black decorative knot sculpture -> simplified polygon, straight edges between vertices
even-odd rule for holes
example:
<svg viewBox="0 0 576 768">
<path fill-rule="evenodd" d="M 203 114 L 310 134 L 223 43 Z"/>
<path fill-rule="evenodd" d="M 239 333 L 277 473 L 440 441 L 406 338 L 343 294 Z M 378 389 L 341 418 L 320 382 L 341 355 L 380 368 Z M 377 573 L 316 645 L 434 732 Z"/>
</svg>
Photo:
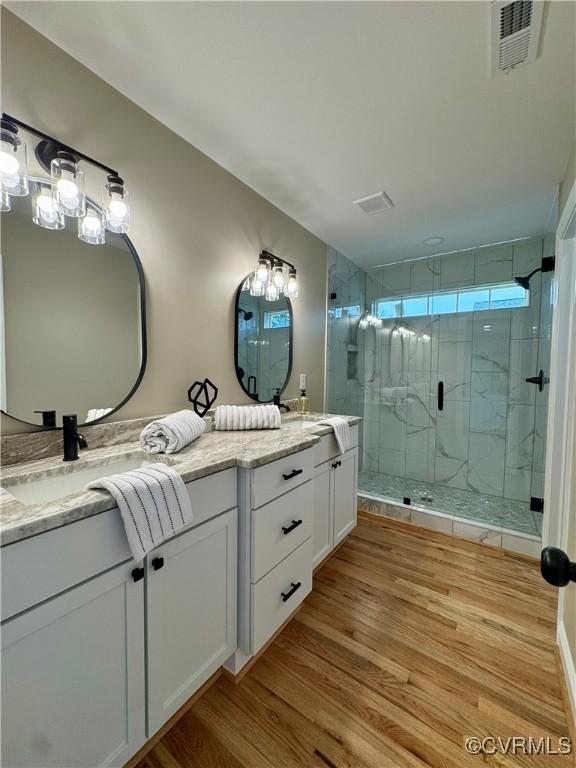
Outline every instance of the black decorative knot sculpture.
<svg viewBox="0 0 576 768">
<path fill-rule="evenodd" d="M 218 389 L 207 377 L 202 381 L 195 381 L 190 387 L 188 391 L 188 400 L 192 403 L 195 413 L 202 418 L 209 410 L 217 399 Z"/>
</svg>

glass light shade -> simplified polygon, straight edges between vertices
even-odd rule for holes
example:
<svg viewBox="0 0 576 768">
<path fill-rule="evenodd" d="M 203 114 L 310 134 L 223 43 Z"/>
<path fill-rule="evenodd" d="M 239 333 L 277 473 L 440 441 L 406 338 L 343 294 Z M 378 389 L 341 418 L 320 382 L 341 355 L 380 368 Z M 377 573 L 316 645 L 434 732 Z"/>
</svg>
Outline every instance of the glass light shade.
<svg viewBox="0 0 576 768">
<path fill-rule="evenodd" d="M 289 272 L 289 276 L 288 281 L 286 285 L 285 291 L 286 295 L 290 298 L 298 298 L 298 286 L 297 273 L 295 269 L 291 268 Z"/>
<path fill-rule="evenodd" d="M 2 121 L 0 132 L 0 187 L 2 191 L 13 196 L 25 196 L 29 193 L 27 167 L 26 146 L 17 134 L 18 130 L 16 126 L 6 121 Z"/>
<path fill-rule="evenodd" d="M 0 212 L 10 212 L 11 208 L 10 196 L 6 192 L 2 191 L 0 193 Z"/>
<path fill-rule="evenodd" d="M 362 318 L 359 322 L 359 328 L 363 330 L 368 328 L 368 323 L 366 319 L 367 318 Z"/>
<path fill-rule="evenodd" d="M 259 297 L 264 295 L 265 291 L 265 283 L 264 283 L 257 279 L 256 273 L 255 273 L 251 283 L 250 290 L 250 295 L 255 297 Z"/>
<path fill-rule="evenodd" d="M 251 276 L 247 277 L 242 285 L 241 292 L 245 292 L 250 290 L 251 284 L 251 279 L 250 277 Z"/>
<path fill-rule="evenodd" d="M 277 300 L 279 295 L 278 289 L 271 278 L 266 286 L 266 291 L 265 296 L 267 301 L 273 302 Z"/>
<path fill-rule="evenodd" d="M 258 266 L 256 272 L 256 279 L 266 285 L 269 279 L 270 273 L 269 265 L 267 259 L 261 257 L 259 259 Z"/>
<path fill-rule="evenodd" d="M 284 272 L 282 265 L 278 265 L 274 267 L 273 274 L 273 281 L 279 292 L 281 292 L 284 288 L 285 283 Z"/>
<path fill-rule="evenodd" d="M 51 177 L 55 191 L 55 200 L 64 215 L 74 218 L 82 218 L 86 212 L 86 200 L 84 190 L 84 173 L 75 161 L 74 156 L 64 152 L 59 152 L 57 156 L 51 163 Z"/>
<path fill-rule="evenodd" d="M 64 229 L 64 217 L 55 199 L 52 187 L 47 184 L 39 184 L 37 191 L 34 197 L 33 208 L 33 222 L 37 225 L 43 228 L 53 230 L 60 230 Z"/>
<path fill-rule="evenodd" d="M 89 207 L 84 217 L 78 221 L 78 235 L 79 239 L 89 244 L 93 244 L 97 245 L 104 244 L 105 240 L 105 229 L 101 214 L 95 209 Z"/>
<path fill-rule="evenodd" d="M 109 175 L 106 184 L 105 182 L 103 193 L 103 207 L 105 228 L 112 232 L 123 234 L 128 233 L 130 226 L 130 215 L 129 194 L 122 177 Z"/>
</svg>

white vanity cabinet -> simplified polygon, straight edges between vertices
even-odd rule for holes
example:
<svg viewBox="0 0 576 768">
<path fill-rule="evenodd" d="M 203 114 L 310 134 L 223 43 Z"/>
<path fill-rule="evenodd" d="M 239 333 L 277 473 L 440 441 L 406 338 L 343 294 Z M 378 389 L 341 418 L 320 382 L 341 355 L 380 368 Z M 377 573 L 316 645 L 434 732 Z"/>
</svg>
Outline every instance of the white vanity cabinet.
<svg viewBox="0 0 576 768">
<path fill-rule="evenodd" d="M 147 558 L 147 595 L 146 599 L 148 652 L 148 736 L 152 736 L 236 650 L 237 528 L 237 512 L 235 508 L 162 545 Z"/>
<path fill-rule="evenodd" d="M 342 455 L 339 453 L 338 446 L 333 435 L 323 435 L 320 443 L 315 449 L 314 488 L 314 514 L 312 543 L 313 547 L 313 567 L 317 566 L 348 533 L 357 525 L 357 514 L 358 440 L 358 426 L 351 426 L 353 448 Z"/>
<path fill-rule="evenodd" d="M 87 766 L 122 766 L 144 743 L 145 680 L 143 627 L 144 621 L 143 580 L 134 581 L 131 574 L 134 567 L 132 563 L 119 566 L 5 623 L 2 628 L 2 764 L 5 768 L 28 767 L 75 768 Z"/>
<path fill-rule="evenodd" d="M 236 649 L 237 621 L 237 476 L 234 468 L 188 483 L 194 517 L 193 526 L 160 546 L 141 563 L 132 561 L 117 508 L 3 547 L 2 553 L 2 768 L 87 768 L 124 765 L 157 730 L 222 664 Z"/>
</svg>

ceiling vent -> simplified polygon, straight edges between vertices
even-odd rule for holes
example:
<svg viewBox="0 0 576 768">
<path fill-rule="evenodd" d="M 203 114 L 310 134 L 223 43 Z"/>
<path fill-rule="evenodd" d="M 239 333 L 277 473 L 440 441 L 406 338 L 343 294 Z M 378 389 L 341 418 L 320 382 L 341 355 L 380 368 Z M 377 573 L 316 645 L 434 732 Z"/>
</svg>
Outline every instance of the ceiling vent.
<svg viewBox="0 0 576 768">
<path fill-rule="evenodd" d="M 371 215 L 393 208 L 394 204 L 388 195 L 384 192 L 380 192 L 354 201 L 354 204 L 360 207 L 366 214 Z"/>
<path fill-rule="evenodd" d="M 542 0 L 515 0 L 511 2 L 496 0 L 491 5 L 491 70 L 493 78 L 510 72 L 517 67 L 534 61 L 537 57 L 544 4 Z"/>
</svg>

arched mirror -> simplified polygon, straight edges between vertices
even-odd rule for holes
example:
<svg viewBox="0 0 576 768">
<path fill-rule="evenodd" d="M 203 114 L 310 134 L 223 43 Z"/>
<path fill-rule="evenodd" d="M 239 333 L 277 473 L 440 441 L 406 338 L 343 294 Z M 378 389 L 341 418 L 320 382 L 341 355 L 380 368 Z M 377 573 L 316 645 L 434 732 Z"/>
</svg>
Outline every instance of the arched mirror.
<svg viewBox="0 0 576 768">
<path fill-rule="evenodd" d="M 66 217 L 64 229 L 48 229 L 33 222 L 30 197 L 11 197 L 11 211 L 2 213 L 1 225 L 2 265 L 2 305 L 0 309 L 2 352 L 2 377 L 1 408 L 10 416 L 29 424 L 61 427 L 63 414 L 76 413 L 79 423 L 91 423 L 117 410 L 130 398 L 140 383 L 146 363 L 146 341 L 144 279 L 140 260 L 128 236 L 105 231 L 105 244 L 89 244 L 78 238 L 78 220 Z M 32 185 L 49 185 L 46 179 L 29 179 Z M 88 204 L 98 210 L 94 202 Z"/>
<path fill-rule="evenodd" d="M 292 362 L 293 313 L 290 299 L 281 294 L 275 301 L 268 301 L 265 296 L 251 296 L 246 279 L 237 289 L 235 305 L 235 364 L 237 377 L 245 393 L 257 402 L 270 402 L 276 392 L 282 393 L 286 387 L 291 374 Z"/>
</svg>

